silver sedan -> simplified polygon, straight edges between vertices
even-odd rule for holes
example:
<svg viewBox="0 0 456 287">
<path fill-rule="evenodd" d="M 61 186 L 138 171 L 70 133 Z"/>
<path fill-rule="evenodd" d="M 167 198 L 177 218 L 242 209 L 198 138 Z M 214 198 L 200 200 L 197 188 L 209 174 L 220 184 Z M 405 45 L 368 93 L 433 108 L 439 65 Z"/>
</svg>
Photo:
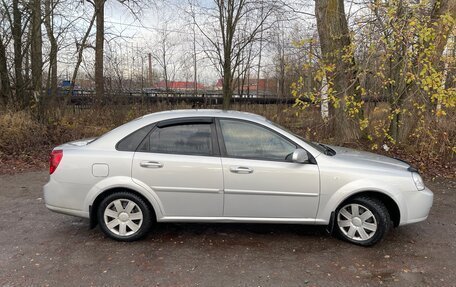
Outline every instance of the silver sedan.
<svg viewBox="0 0 456 287">
<path fill-rule="evenodd" d="M 408 164 L 402 161 L 370 153 L 310 142 L 257 115 L 233 111 L 211 110 L 182 110 L 149 114 L 121 126 L 98 138 L 67 143 L 55 148 L 50 157 L 50 180 L 44 187 L 44 195 L 47 208 L 56 212 L 88 218 L 92 227 L 99 225 L 105 234 L 116 240 L 131 241 L 144 237 L 155 222 L 226 222 L 281 223 L 327 225 L 329 231 L 352 243 L 368 246 L 379 242 L 391 227 L 423 221 L 427 218 L 433 201 L 433 194 L 424 184 L 418 172 Z"/>
</svg>

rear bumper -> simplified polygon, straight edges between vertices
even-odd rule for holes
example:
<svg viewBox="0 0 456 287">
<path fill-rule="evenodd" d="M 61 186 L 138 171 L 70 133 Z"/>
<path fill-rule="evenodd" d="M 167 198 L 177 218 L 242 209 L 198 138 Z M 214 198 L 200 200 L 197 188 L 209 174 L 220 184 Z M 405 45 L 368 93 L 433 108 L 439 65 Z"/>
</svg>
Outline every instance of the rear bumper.
<svg viewBox="0 0 456 287">
<path fill-rule="evenodd" d="M 52 211 L 59 213 L 80 217 L 89 218 L 89 214 L 88 210 L 83 210 L 84 194 L 78 189 L 82 186 L 74 184 L 61 183 L 54 180 L 51 175 L 49 182 L 43 187 L 43 191 L 45 203 L 47 208 Z"/>
<path fill-rule="evenodd" d="M 426 220 L 428 216 L 433 203 L 433 199 L 434 195 L 432 191 L 426 187 L 423 191 L 416 191 L 410 192 L 407 196 L 406 208 L 407 212 L 406 217 L 403 216 L 400 225 L 405 225 L 420 222 Z"/>
<path fill-rule="evenodd" d="M 54 212 L 64 214 L 69 215 L 86 218 L 89 218 L 89 212 L 79 211 L 81 210 L 76 210 L 54 206 L 47 204 L 46 203 L 46 207 L 50 210 Z"/>
</svg>

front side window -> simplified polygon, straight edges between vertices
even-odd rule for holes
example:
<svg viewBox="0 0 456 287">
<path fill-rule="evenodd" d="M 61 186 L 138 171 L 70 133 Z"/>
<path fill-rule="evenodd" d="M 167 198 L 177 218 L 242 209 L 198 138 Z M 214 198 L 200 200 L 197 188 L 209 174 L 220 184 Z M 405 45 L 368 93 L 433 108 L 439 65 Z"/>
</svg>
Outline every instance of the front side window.
<svg viewBox="0 0 456 287">
<path fill-rule="evenodd" d="M 297 147 L 295 145 L 273 131 L 255 124 L 242 121 L 230 120 L 220 120 L 221 128 L 226 150 L 227 156 L 239 158 L 246 158 L 264 160 L 291 161 L 291 155 Z"/>
<path fill-rule="evenodd" d="M 179 125 L 175 125 L 158 128 L 153 131 L 150 135 L 149 142 L 149 151 L 155 153 L 168 153 L 175 154 L 198 155 L 212 155 L 213 148 L 212 143 L 211 128 L 211 124 L 183 124 Z"/>
</svg>

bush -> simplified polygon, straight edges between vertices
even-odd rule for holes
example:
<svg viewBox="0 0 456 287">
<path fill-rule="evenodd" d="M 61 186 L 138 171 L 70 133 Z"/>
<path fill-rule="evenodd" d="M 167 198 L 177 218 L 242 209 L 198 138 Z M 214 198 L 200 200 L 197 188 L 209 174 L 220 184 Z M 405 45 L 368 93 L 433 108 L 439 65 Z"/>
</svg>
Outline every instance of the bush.
<svg viewBox="0 0 456 287">
<path fill-rule="evenodd" d="M 0 156 L 3 154 L 11 155 L 20 154 L 31 152 L 37 147 L 45 145 L 48 141 L 47 130 L 45 126 L 35 121 L 29 113 L 23 111 L 14 113 L 8 112 L 0 114 Z"/>
</svg>

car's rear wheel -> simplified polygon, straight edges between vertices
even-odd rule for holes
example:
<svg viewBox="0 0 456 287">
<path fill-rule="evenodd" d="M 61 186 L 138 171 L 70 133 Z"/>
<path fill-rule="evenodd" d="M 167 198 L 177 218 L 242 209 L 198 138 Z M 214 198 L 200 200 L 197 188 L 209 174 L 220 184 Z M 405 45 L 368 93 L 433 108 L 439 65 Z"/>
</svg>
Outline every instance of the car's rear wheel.
<svg viewBox="0 0 456 287">
<path fill-rule="evenodd" d="M 151 210 L 143 199 L 135 194 L 128 192 L 117 192 L 108 196 L 102 200 L 97 211 L 97 215 L 98 221 L 103 232 L 108 236 L 116 240 L 123 241 L 132 241 L 137 240 L 145 236 L 150 229 L 152 223 Z"/>
<path fill-rule="evenodd" d="M 391 220 L 388 210 L 382 202 L 374 198 L 366 197 L 356 197 L 342 204 L 336 211 L 336 216 L 335 221 L 336 227 L 336 231 L 341 238 L 353 243 L 364 246 L 370 246 L 375 244 L 382 240 L 390 228 L 391 224 Z"/>
</svg>

